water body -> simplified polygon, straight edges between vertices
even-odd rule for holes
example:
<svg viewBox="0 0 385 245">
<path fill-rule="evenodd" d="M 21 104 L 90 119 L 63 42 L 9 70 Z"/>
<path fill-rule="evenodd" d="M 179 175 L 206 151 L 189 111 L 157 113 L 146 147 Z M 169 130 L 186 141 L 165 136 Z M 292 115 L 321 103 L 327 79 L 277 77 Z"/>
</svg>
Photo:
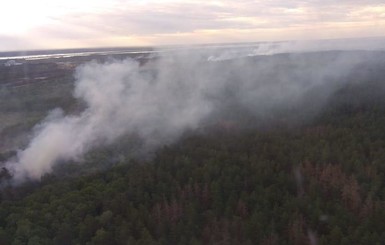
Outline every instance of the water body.
<svg viewBox="0 0 385 245">
<path fill-rule="evenodd" d="M 206 56 L 209 61 L 217 61 L 243 57 L 265 55 L 271 55 L 281 53 L 316 52 L 320 51 L 341 50 L 385 50 L 385 37 L 377 37 L 375 38 L 345 39 L 298 41 L 268 42 L 244 43 L 215 44 L 184 46 L 141 47 L 114 48 L 72 49 L 50 50 L 18 51 L 12 52 L 0 52 L 0 61 L 4 62 L 10 60 L 35 60 L 54 59 L 78 57 L 99 56 L 128 55 L 151 55 L 155 57 L 161 55 L 166 55 L 170 52 L 183 52 L 194 51 L 194 53 L 201 53 Z"/>
</svg>

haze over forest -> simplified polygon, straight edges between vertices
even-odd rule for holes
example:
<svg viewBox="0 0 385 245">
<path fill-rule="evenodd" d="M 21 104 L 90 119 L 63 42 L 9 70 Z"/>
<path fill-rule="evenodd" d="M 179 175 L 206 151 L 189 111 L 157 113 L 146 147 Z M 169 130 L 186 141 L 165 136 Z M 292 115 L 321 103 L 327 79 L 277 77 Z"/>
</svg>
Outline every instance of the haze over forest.
<svg viewBox="0 0 385 245">
<path fill-rule="evenodd" d="M 248 1 L 132 0 L 38 1 L 14 0 L 3 4 L 0 13 L 0 244 L 54 245 L 199 244 L 282 244 L 293 245 L 312 244 L 384 244 L 385 237 L 385 4 L 380 0 L 308 1 Z"/>
</svg>

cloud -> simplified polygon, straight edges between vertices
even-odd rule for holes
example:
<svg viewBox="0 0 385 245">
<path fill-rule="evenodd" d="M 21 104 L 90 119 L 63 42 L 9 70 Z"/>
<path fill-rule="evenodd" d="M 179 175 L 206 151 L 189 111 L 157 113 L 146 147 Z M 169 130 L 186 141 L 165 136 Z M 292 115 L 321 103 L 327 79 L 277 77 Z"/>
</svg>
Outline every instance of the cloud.
<svg viewBox="0 0 385 245">
<path fill-rule="evenodd" d="M 80 24 L 82 23 L 93 28 L 122 34 L 137 35 L 177 33 L 186 33 L 203 30 L 249 29 L 268 28 L 288 28 L 296 26 L 309 26 L 322 23 L 359 23 L 365 21 L 384 21 L 385 4 L 374 1 L 349 2 L 323 4 L 318 1 L 307 1 L 288 4 L 281 1 L 223 1 L 219 4 L 216 2 L 192 1 L 182 1 L 173 3 L 154 2 L 141 5 L 124 5 L 114 11 L 88 15 L 85 13 L 83 18 L 79 19 L 66 17 L 68 21 Z"/>
<path fill-rule="evenodd" d="M 171 36 L 190 36 L 190 43 L 198 43 L 199 39 L 220 42 L 231 33 L 230 40 L 251 41 L 301 39 L 307 36 L 315 38 L 357 37 L 379 35 L 378 29 L 385 28 L 385 5 L 383 1 L 375 0 L 360 1 L 356 0 L 326 1 L 315 0 L 289 1 L 278 0 L 256 1 L 241 0 L 237 1 L 168 0 L 164 1 L 115 0 L 109 1 L 104 0 L 90 1 L 59 0 L 45 2 L 44 6 L 37 5 L 35 12 L 34 5 L 28 5 L 31 9 L 26 16 L 29 20 L 18 21 L 14 28 L 1 28 L 0 30 L 18 30 L 26 38 L 38 39 L 42 44 L 51 42 L 66 43 L 62 40 L 79 39 L 68 44 L 82 43 L 93 46 L 98 46 L 110 42 L 110 46 L 124 46 L 128 45 L 178 43 L 178 39 L 172 43 Z M 21 20 L 23 16 L 14 11 L 16 20 Z M 249 36 L 240 34 L 247 32 Z M 38 38 L 44 36 L 44 41 Z M 236 35 L 245 36 L 241 38 Z M 334 28 L 334 32 L 329 31 Z"/>
<path fill-rule="evenodd" d="M 11 35 L 0 35 L 0 51 L 3 50 L 7 50 L 11 51 L 16 50 L 25 50 L 27 46 L 28 47 L 38 46 L 35 42 L 35 40 L 26 39 L 22 37 Z"/>
</svg>

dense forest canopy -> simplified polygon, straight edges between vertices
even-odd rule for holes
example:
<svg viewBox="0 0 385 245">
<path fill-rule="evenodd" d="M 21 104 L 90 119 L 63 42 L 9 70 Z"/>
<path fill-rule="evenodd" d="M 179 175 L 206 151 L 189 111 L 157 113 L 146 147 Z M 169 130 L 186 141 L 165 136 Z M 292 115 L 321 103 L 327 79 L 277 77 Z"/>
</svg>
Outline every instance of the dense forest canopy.
<svg viewBox="0 0 385 245">
<path fill-rule="evenodd" d="M 254 114 L 251 109 L 235 103 L 226 104 L 219 115 L 209 118 L 197 129 L 183 132 L 177 141 L 161 146 L 145 156 L 132 153 L 137 146 L 130 139 L 124 138 L 113 144 L 96 148 L 86 154 L 81 165 L 73 161 L 54 165 L 54 172 L 43 175 L 41 179 L 28 182 L 18 186 L 9 185 L 9 177 L 4 169 L 1 173 L 2 184 L 0 210 L 0 244 L 168 244 L 382 244 L 385 240 L 385 63 L 384 54 L 380 53 L 358 64 L 344 76 L 336 77 L 345 80 L 319 104 L 311 104 L 317 97 L 317 89 L 312 90 L 296 104 L 277 108 L 273 107 L 274 113 Z M 293 57 L 282 55 L 264 58 L 282 60 L 280 70 L 275 70 L 275 77 L 285 76 L 285 68 L 296 64 L 285 62 L 304 59 L 302 54 Z M 50 100 L 61 102 L 66 111 L 75 112 L 85 105 L 50 94 Z M 328 63 L 335 53 L 319 53 L 313 65 Z M 0 156 L 0 161 L 6 161 L 14 152 L 3 152 Z M 292 79 L 297 79 L 295 67 L 290 67 Z M 257 65 L 260 61 L 250 60 Z M 2 111 L 8 109 L 3 104 Z M 66 83 L 62 86 L 72 87 Z"/>
</svg>

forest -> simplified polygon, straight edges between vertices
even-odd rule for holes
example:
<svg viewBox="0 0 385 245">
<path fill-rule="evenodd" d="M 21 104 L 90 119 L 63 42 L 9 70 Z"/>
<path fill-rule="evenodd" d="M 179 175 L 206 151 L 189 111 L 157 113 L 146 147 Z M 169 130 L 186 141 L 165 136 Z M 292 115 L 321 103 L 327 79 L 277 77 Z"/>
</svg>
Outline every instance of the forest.
<svg viewBox="0 0 385 245">
<path fill-rule="evenodd" d="M 187 132 L 176 142 L 161 147 L 150 157 L 131 158 L 126 156 L 131 145 L 123 139 L 114 145 L 93 150 L 85 156 L 85 162 L 80 166 L 74 162 L 56 166 L 54 171 L 43 176 L 40 181 L 31 181 L 18 186 L 7 185 L 8 172 L 4 169 L 0 172 L 2 182 L 0 212 L 0 244 L 21 245 L 73 245 L 179 244 L 257 244 L 268 245 L 279 244 L 296 245 L 383 244 L 385 240 L 385 92 L 384 65 L 375 70 L 370 70 L 361 77 L 358 71 L 353 78 L 366 81 L 358 83 L 350 83 L 338 89 L 318 113 L 308 120 L 293 123 L 291 119 L 300 117 L 302 112 L 296 109 L 279 112 L 274 123 L 258 124 L 250 115 L 212 123 L 197 132 Z M 4 161 L 14 152 L 0 154 L 0 161 Z M 68 101 L 63 101 L 67 108 L 74 106 Z"/>
</svg>

